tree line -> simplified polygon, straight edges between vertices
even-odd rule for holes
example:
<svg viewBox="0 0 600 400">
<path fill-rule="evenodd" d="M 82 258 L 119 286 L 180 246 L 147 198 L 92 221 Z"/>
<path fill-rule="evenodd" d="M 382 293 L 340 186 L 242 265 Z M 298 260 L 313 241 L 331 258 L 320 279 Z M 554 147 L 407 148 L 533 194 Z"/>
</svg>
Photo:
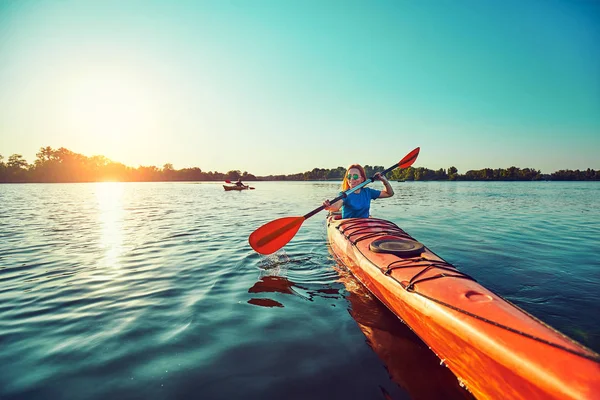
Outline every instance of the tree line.
<svg viewBox="0 0 600 400">
<path fill-rule="evenodd" d="M 205 172 L 197 167 L 176 170 L 171 163 L 164 164 L 162 168 L 151 166 L 129 167 L 99 155 L 87 157 L 64 148 L 54 149 L 50 147 L 42 147 L 36 155 L 36 160 L 31 165 L 20 154 L 12 154 L 5 163 L 4 157 L 0 154 L 0 183 L 46 183 L 114 181 L 135 182 L 182 181 L 220 181 L 241 179 L 248 181 L 287 181 L 342 180 L 346 170 L 343 166 L 333 169 L 315 168 L 310 171 L 287 175 L 256 176 L 245 171 L 232 170 L 225 173 L 209 171 Z M 446 169 L 431 170 L 423 167 L 402 169 L 397 169 L 388 174 L 388 179 L 402 181 L 537 181 L 541 180 L 576 181 L 600 180 L 600 172 L 589 168 L 585 171 L 575 170 L 560 170 L 550 174 L 543 174 L 538 170 L 530 168 L 519 168 L 513 166 L 509 168 L 470 170 L 460 175 L 456 167 L 452 166 Z M 384 167 L 365 165 L 365 171 L 368 177 L 385 169 Z"/>
<path fill-rule="evenodd" d="M 141 166 L 134 168 L 98 155 L 90 157 L 75 153 L 65 148 L 54 149 L 50 147 L 42 147 L 36 155 L 36 159 L 33 164 L 29 164 L 20 154 L 12 154 L 5 163 L 4 157 L 0 154 L 0 183 L 16 182 L 25 183 L 89 182 L 108 181 L 139 182 L 174 181 L 213 181 L 236 180 L 240 177 L 244 180 L 258 180 L 254 175 L 237 170 L 224 173 L 210 171 L 206 172 L 196 167 L 176 170 L 171 163 L 164 164 L 162 168 L 154 166 Z"/>
<path fill-rule="evenodd" d="M 447 169 L 432 170 L 424 167 L 402 169 L 396 169 L 387 175 L 389 180 L 408 181 L 536 181 L 545 180 L 568 181 L 577 181 L 600 180 L 600 172 L 589 168 L 585 171 L 575 170 L 562 170 L 549 174 L 543 174 L 537 169 L 512 167 L 505 169 L 496 169 L 486 168 L 478 170 L 470 170 L 463 174 L 459 174 L 456 167 L 452 166 Z M 341 180 L 346 170 L 342 166 L 335 169 L 327 169 L 317 168 L 303 173 L 291 175 L 273 175 L 259 178 L 263 180 Z M 373 166 L 365 165 L 364 168 L 368 178 L 386 169 L 382 166 Z"/>
</svg>

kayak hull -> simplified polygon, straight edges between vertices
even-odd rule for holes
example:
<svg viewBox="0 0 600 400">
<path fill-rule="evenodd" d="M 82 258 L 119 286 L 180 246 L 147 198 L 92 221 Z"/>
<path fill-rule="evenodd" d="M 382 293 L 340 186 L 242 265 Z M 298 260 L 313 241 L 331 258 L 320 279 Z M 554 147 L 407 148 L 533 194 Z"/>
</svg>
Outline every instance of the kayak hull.
<svg viewBox="0 0 600 400">
<path fill-rule="evenodd" d="M 402 252 L 398 255 L 385 252 L 378 248 L 379 244 L 393 243 L 410 244 L 418 243 L 409 235 L 391 222 L 374 218 L 350 219 L 329 216 L 327 230 L 331 251 L 363 285 L 415 332 L 434 352 L 468 390 L 478 398 L 545 399 L 600 399 L 600 356 L 545 324 L 506 300 L 480 285 L 472 278 L 462 273 L 424 246 L 416 246 L 418 253 Z"/>
<path fill-rule="evenodd" d="M 244 186 L 242 187 L 235 185 L 231 186 L 225 185 L 223 185 L 224 190 L 227 191 L 233 191 L 248 190 L 249 188 L 248 186 Z"/>
</svg>

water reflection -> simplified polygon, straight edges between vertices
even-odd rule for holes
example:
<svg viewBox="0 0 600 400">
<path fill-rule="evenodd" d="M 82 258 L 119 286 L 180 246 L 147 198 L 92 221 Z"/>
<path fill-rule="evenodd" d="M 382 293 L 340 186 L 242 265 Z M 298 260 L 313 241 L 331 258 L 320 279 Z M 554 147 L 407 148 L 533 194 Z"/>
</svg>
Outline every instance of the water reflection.
<svg viewBox="0 0 600 400">
<path fill-rule="evenodd" d="M 344 267 L 335 265 L 334 269 L 339 273 L 339 281 L 344 284 L 347 291 L 346 298 L 349 302 L 348 311 L 365 336 L 368 344 L 376 353 L 387 369 L 390 379 L 406 391 L 412 399 L 473 399 L 473 396 L 460 386 L 458 381 L 448 368 L 442 365 L 437 357 L 413 332 L 364 288 Z M 281 273 L 280 268 L 287 263 L 295 261 L 288 258 L 287 262 L 271 260 L 273 268 L 262 273 L 260 278 L 247 292 L 252 293 L 278 293 L 296 295 L 302 295 L 301 290 L 306 292 L 310 301 L 315 296 L 338 298 L 343 295 L 339 289 L 327 288 L 309 289 L 277 274 Z M 285 307 L 280 302 L 267 298 L 251 298 L 248 303 L 265 307 Z M 382 389 L 385 399 L 391 396 Z"/>
<path fill-rule="evenodd" d="M 332 296 L 336 298 L 340 296 L 338 289 L 330 288 L 310 288 L 291 281 L 284 276 L 289 265 L 303 263 L 311 259 L 310 257 L 291 259 L 288 255 L 283 252 L 278 252 L 270 256 L 265 257 L 261 262 L 261 273 L 259 279 L 248 291 L 248 293 L 278 293 L 295 295 L 300 296 L 310 301 L 315 297 L 328 297 Z M 269 307 L 285 307 L 281 303 L 271 299 L 262 297 L 249 299 L 248 303 L 260 306 Z"/>
<path fill-rule="evenodd" d="M 100 263 L 106 266 L 115 268 L 118 267 L 118 260 L 123 252 L 123 219 L 124 215 L 123 202 L 124 184 L 119 182 L 102 182 L 96 184 L 95 192 L 98 205 L 98 220 L 101 227 L 101 231 L 100 244 L 103 251 L 103 257 Z"/>
<path fill-rule="evenodd" d="M 412 399 L 475 399 L 472 395 L 460 386 L 457 379 L 448 368 L 442 365 L 436 355 L 403 323 L 380 302 L 371 295 L 345 268 L 336 266 L 341 281 L 345 286 L 348 292 L 347 298 L 350 304 L 349 312 L 365 336 L 369 345 L 384 363 L 392 380 L 408 392 Z"/>
</svg>

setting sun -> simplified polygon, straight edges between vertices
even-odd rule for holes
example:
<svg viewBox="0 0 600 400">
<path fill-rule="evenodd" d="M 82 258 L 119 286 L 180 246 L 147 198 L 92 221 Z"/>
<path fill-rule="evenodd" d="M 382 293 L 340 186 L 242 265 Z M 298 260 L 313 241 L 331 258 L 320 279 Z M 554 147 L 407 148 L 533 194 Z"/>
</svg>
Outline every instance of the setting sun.
<svg viewBox="0 0 600 400">
<path fill-rule="evenodd" d="M 145 82 L 141 82 L 134 74 L 117 71 L 108 71 L 99 69 L 72 78 L 65 93 L 64 118 L 71 129 L 92 142 L 111 146 L 133 144 L 139 140 L 141 136 L 155 125 L 156 107 L 153 101 L 154 94 L 151 87 Z"/>
</svg>

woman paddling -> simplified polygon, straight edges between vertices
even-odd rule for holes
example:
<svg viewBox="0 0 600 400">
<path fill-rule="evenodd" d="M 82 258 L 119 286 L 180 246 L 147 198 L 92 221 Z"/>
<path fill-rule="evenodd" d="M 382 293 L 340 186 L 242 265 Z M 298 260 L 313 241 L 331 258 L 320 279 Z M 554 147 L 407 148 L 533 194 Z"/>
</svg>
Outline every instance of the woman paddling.
<svg viewBox="0 0 600 400">
<path fill-rule="evenodd" d="M 382 191 L 366 187 L 357 190 L 346 197 L 330 205 L 329 199 L 322 203 L 326 210 L 335 212 L 341 209 L 342 213 L 342 218 L 369 218 L 370 203 L 372 199 L 383 198 L 387 198 L 394 195 L 394 191 L 386 177 L 378 172 L 373 176 L 374 180 L 381 180 L 384 186 Z M 358 164 L 354 164 L 348 167 L 341 186 L 343 192 L 360 184 L 366 180 L 366 175 L 362 166 Z"/>
<path fill-rule="evenodd" d="M 242 183 L 241 176 L 235 183 L 236 186 L 245 188 L 247 186 Z"/>
</svg>

